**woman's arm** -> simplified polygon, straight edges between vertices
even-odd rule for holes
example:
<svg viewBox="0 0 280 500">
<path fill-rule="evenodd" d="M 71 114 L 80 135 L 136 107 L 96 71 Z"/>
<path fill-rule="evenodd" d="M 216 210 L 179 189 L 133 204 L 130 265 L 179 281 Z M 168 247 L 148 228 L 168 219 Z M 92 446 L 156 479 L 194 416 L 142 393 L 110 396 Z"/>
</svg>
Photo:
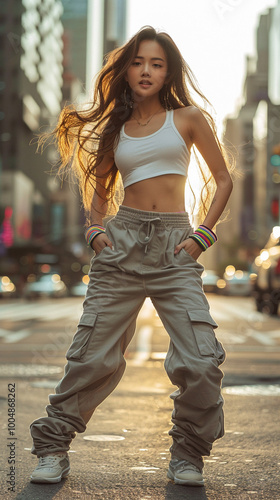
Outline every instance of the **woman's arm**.
<svg viewBox="0 0 280 500">
<path fill-rule="evenodd" d="M 232 190 L 233 184 L 222 155 L 212 131 L 206 119 L 200 110 L 194 107 L 189 108 L 185 108 L 188 113 L 189 133 L 192 139 L 193 143 L 201 154 L 206 162 L 214 178 L 216 184 L 216 188 L 212 202 L 208 212 L 203 222 L 204 225 L 211 229 L 214 227 L 224 210 Z M 187 239 L 175 248 L 175 254 L 183 247 L 196 259 L 200 254 L 202 250 L 194 240 Z"/>
<path fill-rule="evenodd" d="M 205 160 L 214 178 L 217 187 L 209 210 L 203 222 L 204 225 L 212 229 L 222 214 L 231 193 L 233 186 L 232 180 L 227 168 L 223 157 L 221 153 L 212 131 L 206 119 L 199 109 L 193 107 L 191 111 L 191 136 L 194 144 Z"/>
</svg>

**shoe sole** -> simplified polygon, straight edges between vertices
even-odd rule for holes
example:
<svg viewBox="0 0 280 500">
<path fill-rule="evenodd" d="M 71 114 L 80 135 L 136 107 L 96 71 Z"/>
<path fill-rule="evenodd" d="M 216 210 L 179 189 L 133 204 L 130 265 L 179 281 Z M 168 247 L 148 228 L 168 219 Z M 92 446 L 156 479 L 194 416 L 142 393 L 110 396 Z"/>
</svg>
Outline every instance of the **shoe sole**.
<svg viewBox="0 0 280 500">
<path fill-rule="evenodd" d="M 52 484 L 58 483 L 64 478 L 68 476 L 70 472 L 70 467 L 68 467 L 68 468 L 64 470 L 60 476 L 53 478 L 46 478 L 34 477 L 34 479 L 31 475 L 31 482 L 35 483 Z"/>
<path fill-rule="evenodd" d="M 172 479 L 175 484 L 193 486 L 204 486 L 204 482 L 203 478 L 201 481 L 190 480 L 187 480 L 176 478 L 170 469 L 169 469 L 167 473 L 167 478 Z"/>
</svg>

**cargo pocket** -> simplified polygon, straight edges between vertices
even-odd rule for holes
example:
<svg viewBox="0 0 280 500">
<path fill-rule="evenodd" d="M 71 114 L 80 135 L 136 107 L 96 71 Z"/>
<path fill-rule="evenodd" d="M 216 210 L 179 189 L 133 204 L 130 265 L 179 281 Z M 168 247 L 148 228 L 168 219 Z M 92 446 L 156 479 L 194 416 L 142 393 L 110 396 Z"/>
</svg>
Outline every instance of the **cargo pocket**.
<svg viewBox="0 0 280 500">
<path fill-rule="evenodd" d="M 197 260 L 188 253 L 185 249 L 186 248 L 182 248 L 178 255 L 180 255 L 181 254 L 183 262 L 185 262 L 188 264 L 186 265 L 191 264 L 192 268 L 193 267 L 200 272 L 201 275 L 204 270 L 204 266 Z"/>
<path fill-rule="evenodd" d="M 209 312 L 204 310 L 197 310 L 193 311 L 187 311 L 191 323 L 193 332 L 197 346 L 199 352 L 201 356 L 209 356 L 218 359 L 220 365 L 224 361 L 225 357 L 225 352 L 222 346 L 215 336 L 214 329 L 218 326 L 211 316 Z"/>
<path fill-rule="evenodd" d="M 78 325 L 78 329 L 74 337 L 71 345 L 66 354 L 66 360 L 76 360 L 78 361 L 82 359 L 86 352 L 89 344 L 90 338 L 92 334 L 96 320 L 98 314 L 92 313 L 84 313 L 81 317 Z"/>
<path fill-rule="evenodd" d="M 189 259 L 195 263 L 198 263 L 198 261 L 187 252 L 184 247 L 181 250 L 181 251 L 185 257 L 189 258 Z"/>
</svg>

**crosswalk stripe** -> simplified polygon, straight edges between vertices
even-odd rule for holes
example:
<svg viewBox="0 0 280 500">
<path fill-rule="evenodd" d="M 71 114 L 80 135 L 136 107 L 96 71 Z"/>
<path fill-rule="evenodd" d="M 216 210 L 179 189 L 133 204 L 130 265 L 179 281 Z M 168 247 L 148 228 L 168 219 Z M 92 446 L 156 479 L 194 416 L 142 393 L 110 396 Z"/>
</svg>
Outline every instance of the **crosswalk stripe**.
<svg viewBox="0 0 280 500">
<path fill-rule="evenodd" d="M 256 340 L 258 340 L 261 344 L 266 345 L 277 345 L 277 342 L 271 337 L 270 332 L 267 332 L 263 333 L 253 330 L 249 331 L 247 331 L 247 335 L 248 335 Z"/>
<path fill-rule="evenodd" d="M 75 305 L 68 300 L 67 302 L 55 302 L 40 303 L 36 302 L 19 304 L 15 303 L 0 306 L 0 320 L 4 320 L 19 321 L 29 319 L 55 320 L 60 318 L 67 317 L 75 319 L 78 318 L 82 311 L 82 301 L 79 303 L 75 301 Z M 223 302 L 222 309 L 220 304 L 215 301 L 210 301 L 210 311 L 213 317 L 217 322 L 222 321 L 231 321 L 239 318 L 246 319 L 250 316 L 250 319 L 257 321 L 263 318 L 263 314 L 256 311 L 249 311 L 246 303 L 246 309 L 235 305 L 231 303 L 227 304 Z M 151 311 L 143 309 L 143 317 L 148 314 L 149 317 Z"/>
<path fill-rule="evenodd" d="M 214 320 L 218 323 L 221 321 L 229 321 L 229 313 L 224 311 L 220 309 L 215 309 L 214 307 L 210 307 L 210 313 Z"/>
<path fill-rule="evenodd" d="M 74 318 L 74 319 L 78 318 L 81 312 L 81 304 L 78 308 L 77 304 L 75 304 L 75 308 L 72 303 L 60 304 L 40 304 L 40 305 L 32 303 L 33 304 L 21 304 L 16 307 L 16 305 L 8 310 L 2 307 L 0 309 L 0 319 L 2 320 L 21 321 L 27 319 L 32 319 L 53 320 L 65 317 Z"/>
<path fill-rule="evenodd" d="M 33 333 L 29 330 L 25 330 L 27 329 L 17 331 L 13 331 L 3 330 L 1 328 L 0 333 L 0 337 L 2 337 L 3 338 L 5 343 L 14 343 L 27 337 L 31 335 Z"/>
<path fill-rule="evenodd" d="M 218 323 L 223 322 L 223 329 L 221 329 L 221 336 L 223 341 L 232 343 L 234 341 L 239 344 L 246 342 L 249 338 L 254 340 L 264 346 L 276 346 L 280 337 L 279 325 L 275 324 L 275 330 L 266 331 L 265 326 L 267 319 L 266 315 L 256 311 L 253 300 L 248 300 L 245 304 L 242 298 L 235 300 L 222 300 L 217 295 L 209 297 L 210 312 L 213 317 Z M 65 298 L 67 299 L 27 302 L 16 301 L 0 305 L 0 320 L 7 320 L 15 325 L 13 330 L 0 329 L 0 340 L 6 344 L 19 342 L 33 333 L 32 329 L 24 329 L 15 331 L 17 322 L 26 320 L 53 321 L 66 319 L 70 321 L 78 321 L 82 311 L 83 299 L 79 300 L 75 298 Z M 144 307 L 140 312 L 139 317 L 142 323 L 147 323 L 142 328 L 140 337 L 142 345 L 137 346 L 138 357 L 146 355 L 148 339 L 152 334 L 155 318 L 154 310 L 149 298 L 145 303 Z M 239 325 L 246 320 L 247 327 L 245 323 L 241 333 L 237 328 L 234 332 L 234 325 Z M 227 322 L 232 322 L 233 326 L 227 326 Z M 143 355 L 144 343 L 146 347 Z M 225 328 L 229 328 L 229 332 L 226 331 Z M 217 334 L 219 338 L 219 329 Z"/>
<path fill-rule="evenodd" d="M 227 320 L 230 321 L 235 320 L 239 318 L 244 319 L 250 319 L 250 321 L 259 321 L 265 318 L 263 314 L 252 309 L 248 311 L 248 306 L 246 302 L 246 308 L 232 303 L 224 303 L 223 301 L 222 308 L 224 310 L 221 310 L 221 306 L 215 303 L 210 303 L 211 310 L 214 317 L 223 314 L 223 320 Z"/>
</svg>

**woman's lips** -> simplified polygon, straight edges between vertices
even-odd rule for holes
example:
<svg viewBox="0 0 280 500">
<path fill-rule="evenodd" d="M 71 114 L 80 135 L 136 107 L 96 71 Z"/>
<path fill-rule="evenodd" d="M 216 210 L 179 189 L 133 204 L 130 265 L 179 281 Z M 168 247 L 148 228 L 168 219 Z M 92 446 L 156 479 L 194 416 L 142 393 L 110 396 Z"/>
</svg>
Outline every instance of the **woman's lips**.
<svg viewBox="0 0 280 500">
<path fill-rule="evenodd" d="M 151 83 L 147 81 L 143 81 L 145 80 L 141 81 L 140 81 L 139 85 L 143 88 L 149 88 L 151 85 Z"/>
</svg>

